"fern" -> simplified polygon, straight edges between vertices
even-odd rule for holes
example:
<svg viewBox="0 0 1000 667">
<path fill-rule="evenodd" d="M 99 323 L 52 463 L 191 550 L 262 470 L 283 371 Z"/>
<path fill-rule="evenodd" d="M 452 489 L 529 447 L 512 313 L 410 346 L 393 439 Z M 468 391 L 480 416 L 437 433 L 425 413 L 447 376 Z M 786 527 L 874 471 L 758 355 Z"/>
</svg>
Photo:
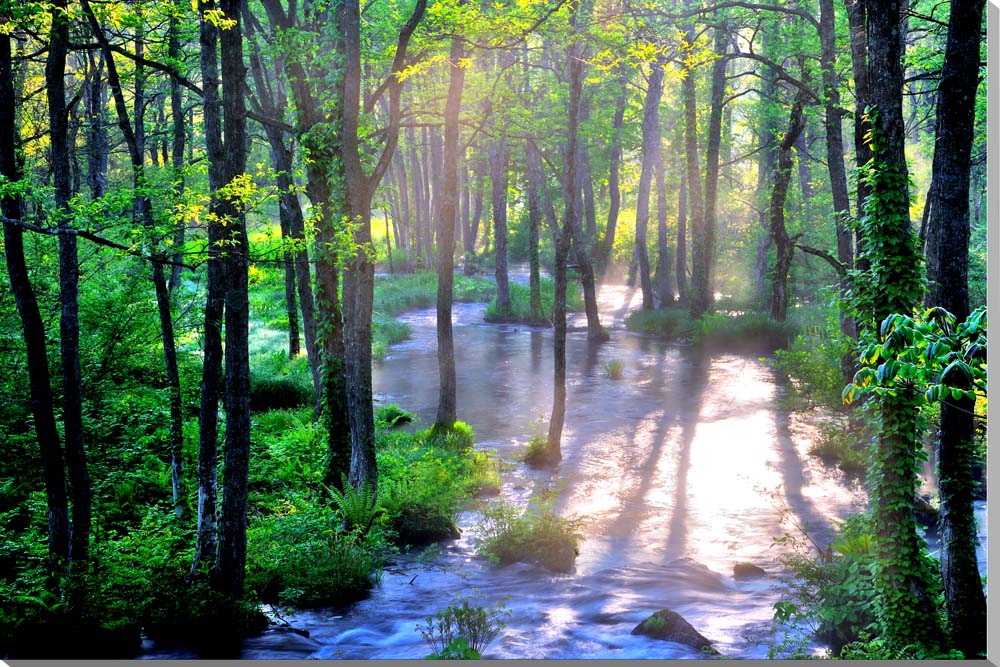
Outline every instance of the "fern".
<svg viewBox="0 0 1000 667">
<path fill-rule="evenodd" d="M 385 512 L 384 508 L 378 506 L 376 493 L 372 484 L 368 480 L 364 482 L 361 489 L 355 489 L 348 481 L 346 476 L 342 475 L 342 485 L 343 491 L 335 488 L 328 488 L 337 510 L 338 514 L 349 530 L 354 531 L 363 536 L 371 527 L 376 517 Z"/>
</svg>

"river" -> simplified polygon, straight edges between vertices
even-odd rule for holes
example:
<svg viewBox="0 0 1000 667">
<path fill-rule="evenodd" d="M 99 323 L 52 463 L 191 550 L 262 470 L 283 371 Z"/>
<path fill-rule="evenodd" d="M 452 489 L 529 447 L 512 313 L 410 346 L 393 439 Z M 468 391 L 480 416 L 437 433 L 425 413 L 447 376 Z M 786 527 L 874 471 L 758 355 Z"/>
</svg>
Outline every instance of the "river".
<svg viewBox="0 0 1000 667">
<path fill-rule="evenodd" d="M 612 332 L 612 341 L 597 346 L 587 343 L 581 314 L 573 317 L 567 343 L 567 413 L 562 462 L 553 470 L 531 470 L 517 461 L 539 417 L 551 410 L 552 330 L 483 322 L 483 304 L 456 304 L 454 314 L 459 417 L 474 427 L 480 448 L 493 449 L 512 466 L 504 475 L 503 497 L 522 504 L 552 494 L 560 514 L 582 516 L 584 538 L 574 572 L 560 575 L 532 565 L 496 566 L 475 554 L 476 511 L 465 511 L 460 520 L 463 536 L 425 554 L 402 554 L 393 560 L 370 597 L 345 609 L 297 611 L 284 616 L 291 626 L 308 631 L 308 638 L 279 627 L 244 642 L 241 658 L 422 658 L 429 652 L 416 627 L 459 595 L 478 594 L 486 605 L 501 600 L 512 612 L 505 629 L 483 656 L 489 658 L 698 658 L 698 653 L 683 646 L 629 634 L 651 612 L 667 607 L 680 613 L 726 657 L 766 658 L 769 646 L 783 638 L 771 628 L 772 606 L 782 595 L 780 548 L 772 543 L 795 523 L 806 527 L 816 541 L 827 545 L 835 521 L 862 508 L 866 497 L 860 482 L 806 454 L 817 430 L 808 420 L 782 407 L 783 382 L 768 360 L 753 355 L 700 352 L 693 347 L 631 334 L 622 328 L 622 316 L 638 303 L 635 290 L 606 285 L 601 294 L 603 320 Z M 400 317 L 412 327 L 412 337 L 393 347 L 374 372 L 374 388 L 379 402 L 395 402 L 416 414 L 419 425 L 432 423 L 437 409 L 437 367 L 434 310 L 420 310 Z M 756 580 L 734 580 L 733 565 L 749 560 L 769 573 Z M 622 379 L 607 378 L 601 366 L 611 359 L 623 363 Z"/>
</svg>

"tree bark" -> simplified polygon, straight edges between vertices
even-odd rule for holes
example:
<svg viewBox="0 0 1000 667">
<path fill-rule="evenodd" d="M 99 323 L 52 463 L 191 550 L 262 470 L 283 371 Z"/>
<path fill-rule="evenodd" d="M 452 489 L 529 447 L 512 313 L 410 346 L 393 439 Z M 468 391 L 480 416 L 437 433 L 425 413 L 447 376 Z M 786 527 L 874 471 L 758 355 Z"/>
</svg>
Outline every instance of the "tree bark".
<svg viewBox="0 0 1000 667">
<path fill-rule="evenodd" d="M 231 242 L 226 251 L 225 327 L 226 335 L 225 372 L 225 401 L 226 423 L 223 480 L 223 494 L 219 525 L 219 546 L 217 562 L 222 589 L 234 596 L 242 595 L 245 575 L 247 506 L 251 419 L 250 404 L 248 269 L 249 251 L 243 203 L 232 198 L 224 202 Z M 247 152 L 245 96 L 245 74 L 240 9 L 240 0 L 220 0 L 220 8 L 226 17 L 236 22 L 220 33 L 222 101 L 225 132 L 224 153 L 224 182 L 228 184 L 246 172 Z"/>
<path fill-rule="evenodd" d="M 539 251 L 540 229 L 543 201 L 543 191 L 546 187 L 545 178 L 540 156 L 534 142 L 528 141 L 526 147 L 526 153 L 528 192 L 529 252 L 529 298 L 530 318 L 535 323 L 540 323 L 543 319 L 540 289 L 540 256 Z"/>
<path fill-rule="evenodd" d="M 655 306 L 648 258 L 647 239 L 650 191 L 656 163 L 660 158 L 661 144 L 660 133 L 659 108 L 662 90 L 664 56 L 659 56 L 651 65 L 648 81 L 642 124 L 642 165 L 637 195 L 636 214 L 635 250 L 643 299 L 642 306 L 643 310 L 653 310 Z"/>
<path fill-rule="evenodd" d="M 980 40 L 984 0 L 952 0 L 944 63 L 938 88 L 933 167 L 933 181 L 927 239 L 927 276 L 929 284 L 926 305 L 941 307 L 951 312 L 960 323 L 968 317 L 970 309 L 968 287 L 970 157 L 974 138 L 975 103 L 980 66 Z M 938 446 L 938 460 L 941 507 L 941 569 L 949 627 L 953 644 L 968 658 L 975 658 L 986 652 L 986 604 L 976 556 L 977 535 L 973 501 L 975 486 L 973 479 L 974 399 L 948 400 L 942 402 Z"/>
<path fill-rule="evenodd" d="M 703 214 L 701 218 L 694 217 L 690 311 L 693 318 L 697 318 L 713 309 L 714 300 L 712 284 L 717 216 L 716 211 L 723 98 L 725 90 L 727 58 L 725 57 L 729 41 L 728 28 L 720 26 L 715 29 L 715 53 L 718 59 L 713 63 L 712 72 L 711 103 L 706 148 L 706 165 Z"/>
<path fill-rule="evenodd" d="M 827 160 L 834 211 L 837 242 L 837 258 L 841 265 L 849 270 L 853 268 L 854 262 L 853 238 L 848 223 L 851 213 L 845 162 L 839 89 L 840 83 L 837 71 L 835 15 L 834 0 L 819 0 L 820 16 L 821 66 L 823 74 L 823 90 Z M 842 307 L 839 314 L 841 335 L 848 339 L 854 339 L 857 335 L 855 322 Z M 846 354 L 841 359 L 842 374 L 847 383 L 853 377 L 854 367 L 852 355 Z M 850 287 L 846 273 L 840 277 L 840 292 L 845 298 Z"/>
<path fill-rule="evenodd" d="M 902 8 L 898 3 L 869 3 L 867 19 L 869 67 L 880 74 L 871 81 L 870 102 L 876 111 L 871 128 L 872 153 L 871 189 L 861 226 L 865 235 L 864 249 L 871 261 L 871 309 L 867 326 L 876 327 L 891 313 L 911 313 L 919 300 L 920 271 L 919 258 L 909 221 L 909 198 L 902 107 L 903 73 L 902 65 L 903 39 L 901 34 Z M 941 646 L 942 635 L 921 554 L 923 545 L 914 525 L 913 500 L 917 486 L 914 457 L 918 441 L 916 401 L 911 386 L 897 381 L 895 395 L 887 394 L 880 397 L 881 427 L 871 471 L 873 516 L 875 521 L 877 560 L 874 587 L 879 600 L 883 637 L 890 646 L 917 643 L 932 648 Z"/>
<path fill-rule="evenodd" d="M 168 452 L 171 462 L 171 481 L 175 515 L 179 521 L 184 518 L 185 502 L 183 471 L 183 414 L 180 382 L 169 291 L 162 263 L 153 262 L 151 268 L 160 326 L 160 332 L 169 397 L 169 416 Z M 152 203 L 146 192 L 148 184 L 145 174 L 144 156 L 140 139 L 144 134 L 141 116 L 136 116 L 134 129 L 129 114 L 120 78 L 108 40 L 95 15 L 88 0 L 83 0 L 82 6 L 95 37 L 101 45 L 108 72 L 108 80 L 114 100 L 120 128 L 130 155 L 133 176 L 134 208 L 143 226 L 152 233 L 155 228 Z M 135 98 L 141 98 L 141 88 L 135 91 Z"/>
<path fill-rule="evenodd" d="M 858 168 L 867 164 L 873 155 L 865 138 L 868 124 L 863 121 L 864 112 L 870 102 L 870 83 L 867 40 L 866 35 L 866 7 L 870 0 L 844 0 L 848 15 L 855 97 L 854 140 L 856 164 Z M 857 178 L 856 209 L 861 216 L 868 193 L 867 186 L 862 178 Z M 855 238 L 856 265 L 858 269 L 864 270 L 868 269 L 868 260 L 862 257 L 863 243 L 862 233 L 858 232 Z"/>
<path fill-rule="evenodd" d="M 176 77 L 170 77 L 170 90 L 172 133 L 173 137 L 171 159 L 175 195 L 179 198 L 183 195 L 185 187 L 184 166 L 184 155 L 186 143 L 186 134 L 183 103 L 184 97 L 181 85 Z M 181 57 L 177 15 L 171 14 L 168 26 L 168 57 L 175 61 Z M 185 241 L 186 223 L 183 219 L 178 221 L 174 237 L 174 245 L 176 250 L 172 259 L 179 264 L 184 256 L 180 254 Z M 175 265 L 172 269 L 169 285 L 171 293 L 179 286 L 181 266 Z"/>
<path fill-rule="evenodd" d="M 667 196 L 664 160 L 661 152 L 655 165 L 655 175 L 657 195 L 657 262 L 653 282 L 655 296 L 658 300 L 658 305 L 662 308 L 674 302 L 674 292 L 672 283 L 668 241 L 667 216 Z"/>
<path fill-rule="evenodd" d="M 23 230 L 15 225 L 4 222 L 3 227 L 6 264 L 12 291 L 21 322 L 26 353 L 31 409 L 38 444 L 47 504 L 49 569 L 55 573 L 69 556 L 69 519 L 64 462 L 55 418 L 44 325 L 26 264 L 23 243 Z M 13 183 L 21 179 L 16 153 L 17 137 L 15 88 L 10 35 L 1 35 L 0 40 L 0 145 L 0 174 Z M 6 196 L 0 202 L 0 209 L 6 217 L 19 220 L 22 216 L 22 200 L 15 196 Z"/>
<path fill-rule="evenodd" d="M 804 94 L 800 91 L 793 104 L 785 134 L 777 149 L 776 164 L 769 210 L 769 232 L 776 251 L 776 260 L 772 275 L 772 289 L 770 307 L 770 318 L 777 322 L 784 322 L 786 318 L 789 298 L 787 285 L 788 275 L 794 251 L 794 240 L 789 237 L 784 221 L 784 208 L 788 190 L 791 181 L 794 158 L 793 149 L 805 126 L 803 108 L 806 100 Z"/>
<path fill-rule="evenodd" d="M 495 262 L 495 278 L 497 287 L 496 308 L 501 315 L 511 311 L 511 302 L 507 261 L 507 198 L 508 178 L 506 140 L 506 135 L 502 131 L 500 136 L 490 147 L 490 169 L 492 185 L 492 204 Z"/>
<path fill-rule="evenodd" d="M 108 141 L 105 125 L 105 101 L 103 77 L 104 61 L 103 54 L 96 59 L 92 53 L 88 53 L 89 66 L 84 86 L 84 96 L 85 112 L 88 126 L 87 137 L 88 148 L 87 153 L 87 181 L 93 199 L 98 199 L 104 196 L 107 191 Z"/>
<path fill-rule="evenodd" d="M 69 22 L 66 0 L 55 0 L 52 6 L 49 49 L 45 72 L 46 92 L 49 109 L 50 154 L 54 188 L 54 201 L 58 217 L 60 288 L 60 341 L 63 387 L 63 422 L 71 504 L 71 516 L 69 564 L 72 572 L 75 563 L 81 564 L 88 559 L 91 522 L 91 492 L 83 434 L 82 411 L 82 379 L 79 355 L 79 324 L 78 311 L 79 271 L 76 234 L 70 233 L 70 200 L 72 196 L 68 134 L 68 115 L 65 96 L 65 70 L 69 37 Z"/>
<path fill-rule="evenodd" d="M 226 266 L 223 262 L 223 249 L 229 237 L 228 228 L 221 223 L 223 213 L 218 197 L 212 197 L 208 227 L 208 251 L 203 359 L 199 424 L 198 483 L 198 518 L 195 553 L 192 564 L 192 574 L 205 564 L 214 569 L 218 552 L 217 517 L 218 482 L 217 474 L 219 401 L 222 395 L 222 371 L 223 359 L 222 334 L 225 299 Z M 203 85 L 203 117 L 206 151 L 209 156 L 221 156 L 223 152 L 222 137 L 222 114 L 218 88 L 218 30 L 211 22 L 203 20 L 200 25 L 200 62 Z M 208 178 L 210 191 L 216 192 L 225 184 L 222 160 L 208 159 Z M 199 13 L 216 10 L 214 0 L 199 0 Z"/>
<path fill-rule="evenodd" d="M 609 204 L 607 223 L 597 260 L 599 274 L 603 278 L 609 264 L 613 248 L 621 202 L 620 167 L 622 156 L 622 130 L 627 99 L 627 76 L 623 72 L 618 79 L 620 92 L 616 100 L 614 112 L 612 118 L 612 131 L 609 148 L 609 175 L 608 182 Z"/>
<path fill-rule="evenodd" d="M 457 388 L 452 318 L 454 267 L 455 228 L 458 221 L 458 150 L 460 110 L 465 70 L 461 63 L 465 56 L 464 45 L 460 38 L 456 37 L 452 39 L 448 62 L 450 75 L 448 94 L 444 116 L 445 129 L 444 144 L 443 184 L 438 231 L 437 339 L 439 370 L 439 401 L 436 426 L 450 428 L 457 418 Z"/>
<path fill-rule="evenodd" d="M 692 241 L 692 269 L 703 264 L 704 248 L 699 236 L 703 221 L 704 210 L 702 186 L 700 175 L 698 154 L 696 93 L 694 77 L 695 71 L 686 67 L 682 84 L 682 96 L 684 107 L 686 174 L 687 182 L 687 218 L 690 222 Z M 700 280 L 701 267 L 696 273 L 693 269 L 687 292 L 688 306 L 692 314 L 702 314 L 696 310 L 695 299 L 703 299 L 703 295 L 696 296 L 695 280 Z M 685 41 L 689 50 L 694 41 L 693 27 L 689 27 L 686 32 Z M 686 246 L 683 255 L 679 246 L 678 253 L 679 261 L 686 256 Z M 697 308 L 701 308 L 700 302 Z"/>
</svg>

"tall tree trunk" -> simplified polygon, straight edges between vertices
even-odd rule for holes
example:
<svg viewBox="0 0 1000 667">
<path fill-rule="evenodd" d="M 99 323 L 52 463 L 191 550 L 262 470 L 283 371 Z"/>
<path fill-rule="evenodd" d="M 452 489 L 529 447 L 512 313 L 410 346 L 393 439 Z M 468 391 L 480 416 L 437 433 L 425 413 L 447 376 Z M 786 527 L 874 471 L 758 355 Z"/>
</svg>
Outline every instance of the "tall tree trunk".
<svg viewBox="0 0 1000 667">
<path fill-rule="evenodd" d="M 567 50 L 569 81 L 569 97 L 565 167 L 563 175 L 563 194 L 565 202 L 564 221 L 555 243 L 554 289 L 553 322 L 554 326 L 553 349 L 553 404 L 545 450 L 541 462 L 551 464 L 558 462 L 561 458 L 561 441 L 566 409 L 566 321 L 567 263 L 569 246 L 573 228 L 576 223 L 578 199 L 575 192 L 577 180 L 577 149 L 582 83 L 582 65 L 578 43 L 578 5 L 571 5 L 570 23 L 572 32 Z"/>
<path fill-rule="evenodd" d="M 806 101 L 804 94 L 800 92 L 793 103 L 786 132 L 777 150 L 775 171 L 769 210 L 770 223 L 769 228 L 771 238 L 776 250 L 776 260 L 772 275 L 772 289 L 770 305 L 770 316 L 773 321 L 782 322 L 786 320 L 788 304 L 788 275 L 794 251 L 794 239 L 790 238 L 786 229 L 784 217 L 784 208 L 791 179 L 794 159 L 793 149 L 804 128 L 805 122 L 803 110 Z"/>
<path fill-rule="evenodd" d="M 667 196 L 664 160 L 661 153 L 654 167 L 657 195 L 657 262 L 653 281 L 654 291 L 661 308 L 674 302 L 674 296 L 671 275 L 672 269 L 669 256 L 667 220 Z"/>
<path fill-rule="evenodd" d="M 627 99 L 627 76 L 623 72 L 619 77 L 620 92 L 616 99 L 612 122 L 612 131 L 609 146 L 609 176 L 608 181 L 609 203 L 607 223 L 597 260 L 599 274 L 603 278 L 611 257 L 621 203 L 620 166 L 622 155 L 622 140 L 621 136 Z"/>
<path fill-rule="evenodd" d="M 38 441 L 48 514 L 48 548 L 50 569 L 55 572 L 69 556 L 69 522 L 64 461 L 55 418 L 44 326 L 25 260 L 22 229 L 15 224 L 4 222 L 3 227 L 6 264 L 12 291 L 21 322 L 26 354 L 31 407 L 35 433 Z M 16 103 L 11 43 L 12 36 L 2 35 L 0 39 L 0 143 L 0 174 L 12 183 L 21 180 L 17 157 Z M 0 203 L 0 211 L 9 219 L 20 220 L 22 216 L 22 200 L 16 196 L 5 196 Z"/>
<path fill-rule="evenodd" d="M 400 150 L 394 158 L 395 170 L 397 180 L 400 214 L 396 221 L 396 226 L 399 231 L 399 237 L 397 241 L 397 248 L 403 248 L 405 253 L 405 266 L 401 269 L 405 273 L 410 273 L 412 269 L 412 252 L 411 211 L 406 173 L 405 161 Z"/>
<path fill-rule="evenodd" d="M 103 75 L 104 63 L 103 54 L 96 58 L 92 52 L 88 54 L 89 63 L 84 92 L 85 111 L 88 125 L 87 138 L 88 149 L 87 154 L 87 181 L 93 199 L 102 198 L 107 191 L 108 141 L 105 125 L 105 103 Z"/>
<path fill-rule="evenodd" d="M 222 249 L 229 237 L 228 228 L 220 219 L 223 213 L 218 197 L 213 197 L 210 203 L 211 213 L 208 224 L 208 253 L 201 395 L 199 418 L 198 483 L 198 516 L 195 553 L 192 564 L 192 574 L 203 565 L 214 567 L 218 552 L 217 517 L 218 484 L 217 471 L 218 445 L 218 412 L 222 389 L 222 369 L 223 361 L 222 332 L 225 301 L 225 267 Z M 222 114 L 218 86 L 218 29 L 210 21 L 202 20 L 200 27 L 200 62 L 203 85 L 203 117 L 206 151 L 211 156 L 222 156 Z M 224 171 L 220 159 L 208 161 L 209 190 L 216 193 L 224 184 Z M 215 11 L 215 0 L 199 0 L 199 14 Z"/>
<path fill-rule="evenodd" d="M 186 141 L 186 134 L 183 103 L 183 89 L 176 77 L 170 77 L 170 90 L 172 133 L 173 137 L 171 159 L 175 196 L 179 198 L 183 195 L 185 187 L 184 168 L 184 156 Z M 170 292 L 174 291 L 179 284 L 182 257 L 181 252 L 185 241 L 186 223 L 183 219 L 178 221 L 174 237 L 174 244 L 176 251 L 173 256 L 174 265 L 172 269 L 169 284 Z M 175 61 L 181 56 L 177 15 L 171 14 L 168 26 L 168 57 Z"/>
<path fill-rule="evenodd" d="M 69 22 L 66 0 L 55 0 L 52 7 L 49 49 L 45 73 L 46 92 L 49 109 L 50 154 L 59 231 L 60 305 L 60 341 L 63 385 L 63 421 L 71 504 L 71 517 L 69 562 L 71 571 L 77 562 L 82 565 L 88 558 L 91 523 L 91 490 L 84 445 L 82 415 L 82 380 L 79 355 L 79 322 L 78 313 L 79 269 L 77 251 L 77 238 L 70 225 L 70 200 L 72 196 L 70 176 L 70 159 L 68 137 L 68 119 L 65 95 L 65 70 L 69 37 Z"/>
<path fill-rule="evenodd" d="M 867 164 L 873 155 L 865 138 L 868 124 L 863 121 L 864 113 L 870 102 L 871 92 L 866 31 L 866 7 L 871 0 L 844 0 L 848 16 L 855 98 L 854 140 L 856 163 L 858 168 Z M 855 237 L 855 251 L 857 268 L 863 270 L 868 269 L 868 260 L 863 257 L 863 239 L 860 230 Z M 862 178 L 857 178 L 856 209 L 860 218 L 868 192 L 867 186 Z"/>
<path fill-rule="evenodd" d="M 250 409 L 249 362 L 248 243 L 243 203 L 230 199 L 223 203 L 232 240 L 226 252 L 225 328 L 226 336 L 225 371 L 225 399 L 226 425 L 223 476 L 223 492 L 219 525 L 219 547 L 217 561 L 221 588 L 234 596 L 242 595 L 245 573 L 247 506 L 251 418 Z M 247 151 L 245 97 L 245 75 L 240 10 L 240 0 L 221 0 L 220 7 L 224 15 L 236 23 L 220 33 L 222 100 L 225 133 L 224 154 L 224 182 L 228 184 L 246 172 Z"/>
<path fill-rule="evenodd" d="M 678 193 L 678 207 L 676 253 L 676 276 L 678 297 L 681 303 L 686 302 L 688 294 L 687 285 L 687 181 L 686 174 L 682 173 Z"/>
<path fill-rule="evenodd" d="M 437 341 L 439 369 L 439 401 L 436 425 L 449 429 L 457 418 L 457 394 L 454 343 L 452 328 L 455 229 L 458 218 L 458 152 L 460 109 L 465 70 L 460 64 L 465 56 L 464 46 L 460 37 L 453 37 L 449 57 L 450 80 L 444 116 L 444 146 L 443 183 L 438 231 Z"/>
<path fill-rule="evenodd" d="M 342 108 L 341 144 L 342 160 L 340 164 L 348 204 L 347 213 L 359 222 L 353 234 L 356 248 L 367 248 L 371 243 L 370 213 L 372 197 L 396 149 L 400 120 L 400 87 L 397 74 L 404 66 L 410 37 L 423 17 L 427 0 L 418 0 L 409 19 L 400 32 L 387 87 L 390 100 L 384 147 L 371 174 L 366 174 L 362 160 L 362 148 L 359 136 L 361 96 L 361 45 L 359 0 L 345 0 L 338 8 L 338 24 L 340 28 L 343 70 L 341 87 L 338 92 Z M 374 277 L 374 264 L 366 252 L 357 252 L 346 263 L 343 286 L 345 363 L 352 450 L 349 481 L 356 490 L 370 484 L 374 493 L 378 492 L 378 474 L 375 455 L 374 422 L 372 399 L 371 344 Z"/>
<path fill-rule="evenodd" d="M 870 191 L 861 225 L 865 242 L 861 247 L 872 265 L 867 288 L 871 290 L 871 308 L 865 325 L 876 329 L 890 313 L 912 313 L 920 297 L 920 260 L 909 219 L 908 173 L 904 153 L 904 132 L 902 106 L 903 74 L 902 64 L 903 38 L 901 34 L 902 6 L 896 3 L 870 3 L 867 8 L 869 69 L 880 74 L 871 80 L 870 101 L 876 112 L 871 124 L 873 163 L 869 172 Z M 916 643 L 932 648 L 941 646 L 941 632 L 929 586 L 929 574 L 920 555 L 924 546 L 914 527 L 913 500 L 916 491 L 915 452 L 918 445 L 917 410 L 912 387 L 898 382 L 895 395 L 885 394 L 879 398 L 881 426 L 871 471 L 873 516 L 875 521 L 877 562 L 873 586 L 878 597 L 883 639 L 891 646 Z"/>
<path fill-rule="evenodd" d="M 543 192 L 545 188 L 545 177 L 539 153 L 534 142 L 528 141 L 525 149 L 527 168 L 528 194 L 529 250 L 529 299 L 530 317 L 532 321 L 537 323 L 543 320 L 540 289 L 540 268 L 539 237 L 542 212 Z"/>
<path fill-rule="evenodd" d="M 727 50 L 729 37 L 727 26 L 720 26 L 715 29 L 715 53 L 718 59 L 713 63 L 712 72 L 711 103 L 706 150 L 705 195 L 703 217 L 694 217 L 690 313 L 695 319 L 712 310 L 714 302 L 712 284 L 717 216 L 717 194 L 723 97 L 725 91 L 727 59 L 725 55 Z"/>
<path fill-rule="evenodd" d="M 496 303 L 497 312 L 507 315 L 511 309 L 511 302 L 507 261 L 507 198 L 508 178 L 506 140 L 505 134 L 501 131 L 501 136 L 491 145 L 490 160 L 492 187 L 492 204 L 495 258 L 495 276 L 497 288 Z"/>
<path fill-rule="evenodd" d="M 682 96 L 684 108 L 686 177 L 687 189 L 687 217 L 692 238 L 692 269 L 704 263 L 704 248 L 699 236 L 703 221 L 704 210 L 702 186 L 700 175 L 698 151 L 696 94 L 694 77 L 695 71 L 686 67 L 682 84 Z M 695 314 L 695 281 L 700 279 L 700 267 L 696 273 L 693 269 L 687 296 L 689 310 Z M 688 46 L 687 51 L 693 48 L 694 36 L 693 27 L 689 27 L 686 32 L 685 42 Z M 687 256 L 681 252 L 679 234 L 678 261 Z M 704 298 L 699 294 L 698 299 Z"/>
<path fill-rule="evenodd" d="M 485 165 L 481 164 L 476 171 L 477 175 L 474 186 L 472 208 L 472 214 L 469 226 L 464 236 L 465 261 L 464 268 L 464 275 L 471 276 L 475 271 L 475 249 L 484 207 L 485 194 L 486 172 Z"/>
<path fill-rule="evenodd" d="M 174 511 L 178 520 L 184 519 L 185 499 L 183 475 L 183 408 L 170 298 L 162 263 L 153 261 L 151 271 L 159 317 L 160 331 L 169 396 L 169 416 L 168 452 L 171 462 L 171 476 Z M 145 174 L 144 157 L 140 140 L 144 135 L 141 117 L 137 116 L 133 128 L 120 78 L 109 42 L 94 13 L 88 0 L 83 0 L 82 6 L 95 37 L 101 45 L 108 70 L 108 79 L 115 103 L 119 126 L 128 148 L 133 172 L 134 208 L 143 226 L 152 233 L 155 227 L 151 200 L 145 192 L 148 184 Z M 137 89 L 134 96 L 141 97 L 141 90 Z M 142 42 L 137 39 L 137 46 Z"/>
<path fill-rule="evenodd" d="M 950 311 L 960 323 L 968 317 L 970 308 L 968 290 L 970 156 L 974 138 L 975 103 L 980 65 L 980 32 L 985 0 L 952 0 L 944 63 L 938 88 L 933 167 L 934 188 L 928 223 L 927 250 L 928 306 L 939 306 Z M 986 603 L 982 588 L 975 547 L 978 541 L 973 502 L 975 485 L 972 467 L 974 456 L 974 399 L 948 399 L 942 403 L 938 447 L 938 465 L 941 506 L 941 569 L 949 627 L 953 644 L 969 659 L 986 652 Z"/>
<path fill-rule="evenodd" d="M 426 252 L 426 265 L 428 269 L 434 266 L 434 251 L 433 240 L 435 221 L 433 214 L 433 198 L 435 193 L 433 187 L 435 176 L 432 169 L 432 146 L 429 127 L 424 126 L 422 130 L 422 148 L 421 159 L 423 175 L 423 186 L 424 222 L 422 229 L 424 237 L 423 242 Z"/>
<path fill-rule="evenodd" d="M 823 90 L 827 160 L 834 211 L 837 242 L 837 259 L 846 270 L 852 269 L 854 264 L 853 238 L 848 223 L 851 212 L 845 161 L 839 89 L 840 83 L 837 71 L 835 15 L 834 0 L 819 0 L 820 16 L 821 64 L 823 74 Z M 841 335 L 848 339 L 854 339 L 857 335 L 855 322 L 842 307 L 839 314 Z M 841 357 L 841 369 L 846 383 L 852 378 L 854 370 L 853 355 L 846 354 Z M 850 287 L 845 273 L 840 280 L 841 294 L 845 297 Z"/>
<path fill-rule="evenodd" d="M 642 127 L 642 166 L 638 188 L 636 210 L 635 250 L 643 299 L 642 310 L 653 310 L 655 306 L 649 264 L 647 246 L 647 234 L 650 208 L 649 204 L 651 184 L 653 179 L 656 163 L 660 159 L 661 145 L 659 113 L 659 106 L 662 93 L 663 70 L 664 58 L 660 55 L 651 65 L 644 108 Z"/>
<path fill-rule="evenodd" d="M 408 127 L 406 133 L 411 167 L 410 171 L 413 188 L 412 206 L 413 210 L 413 234 L 416 247 L 416 252 L 418 264 L 426 265 L 425 259 L 428 255 L 428 250 L 423 248 L 423 218 L 426 207 L 422 177 L 416 143 L 415 133 L 412 127 Z"/>
</svg>

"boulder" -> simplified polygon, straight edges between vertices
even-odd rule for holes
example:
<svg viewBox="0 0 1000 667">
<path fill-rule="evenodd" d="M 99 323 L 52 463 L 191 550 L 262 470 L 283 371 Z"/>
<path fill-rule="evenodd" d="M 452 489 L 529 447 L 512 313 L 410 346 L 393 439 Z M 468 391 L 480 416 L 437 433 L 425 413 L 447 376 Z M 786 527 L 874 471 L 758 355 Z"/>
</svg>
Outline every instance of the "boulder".
<svg viewBox="0 0 1000 667">
<path fill-rule="evenodd" d="M 711 646 L 711 642 L 694 629 L 679 613 L 669 609 L 662 609 L 651 615 L 634 628 L 631 634 L 636 635 L 643 635 L 655 639 L 665 640 L 684 645 L 699 651 L 705 651 L 715 654 L 716 650 Z"/>
<path fill-rule="evenodd" d="M 759 578 L 767 575 L 765 570 L 754 564 L 749 562 L 739 562 L 734 565 L 734 571 L 733 573 L 734 579 L 746 579 Z"/>
</svg>

